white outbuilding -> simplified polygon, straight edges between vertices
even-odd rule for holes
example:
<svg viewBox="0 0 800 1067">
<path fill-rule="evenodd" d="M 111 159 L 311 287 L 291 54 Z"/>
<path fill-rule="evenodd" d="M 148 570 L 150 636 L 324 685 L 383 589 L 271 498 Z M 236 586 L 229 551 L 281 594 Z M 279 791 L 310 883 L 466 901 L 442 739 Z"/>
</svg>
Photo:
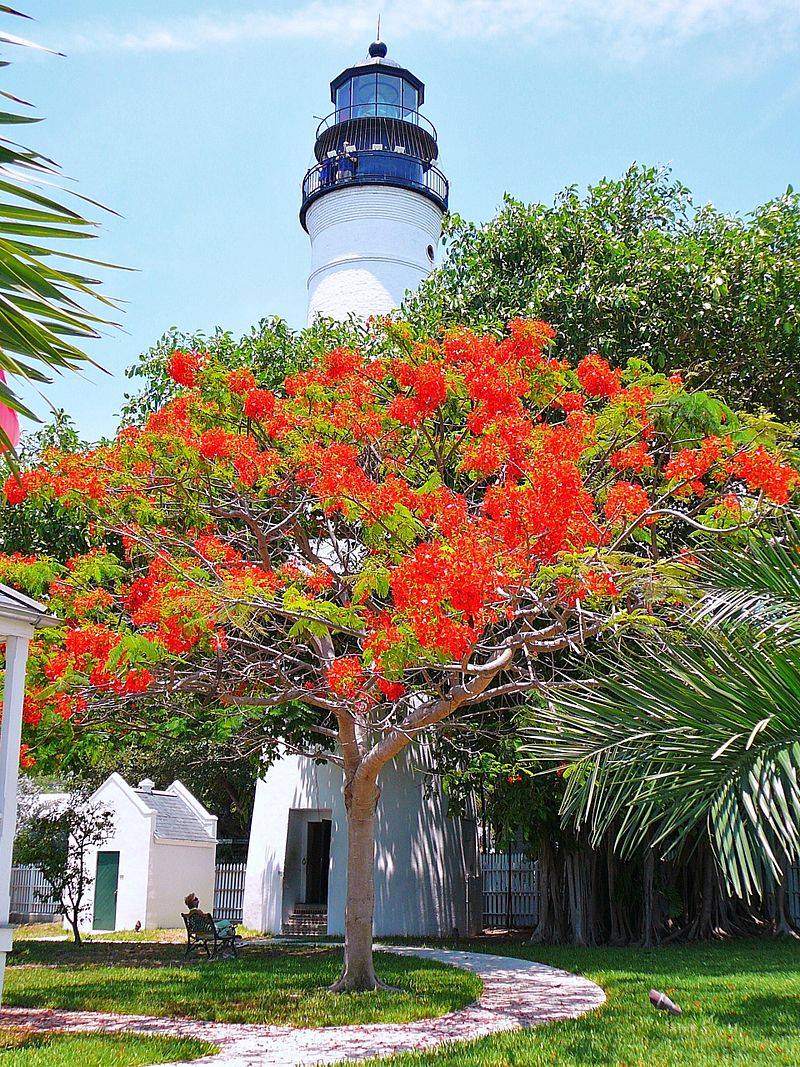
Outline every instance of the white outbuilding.
<svg viewBox="0 0 800 1067">
<path fill-rule="evenodd" d="M 87 857 L 87 871 L 93 879 L 90 906 L 86 908 L 82 921 L 83 929 L 105 931 L 134 929 L 138 921 L 143 929 L 180 927 L 185 895 L 196 892 L 204 909 L 211 911 L 214 897 L 217 821 L 180 781 L 175 781 L 165 790 L 156 790 L 152 781 L 145 779 L 135 788 L 114 772 L 93 794 L 91 800 L 112 813 L 114 824 L 112 836 Z"/>
<path fill-rule="evenodd" d="M 344 934 L 347 873 L 347 831 L 342 772 L 338 766 L 288 754 L 274 762 L 257 786 L 249 844 L 244 897 L 244 925 L 266 933 Z M 480 930 L 482 911 L 481 881 L 475 819 L 451 812 L 436 776 L 424 773 L 427 755 L 423 746 L 401 754 L 382 770 L 376 828 L 375 863 L 376 887 L 374 929 L 377 936 L 472 936 Z"/>
</svg>

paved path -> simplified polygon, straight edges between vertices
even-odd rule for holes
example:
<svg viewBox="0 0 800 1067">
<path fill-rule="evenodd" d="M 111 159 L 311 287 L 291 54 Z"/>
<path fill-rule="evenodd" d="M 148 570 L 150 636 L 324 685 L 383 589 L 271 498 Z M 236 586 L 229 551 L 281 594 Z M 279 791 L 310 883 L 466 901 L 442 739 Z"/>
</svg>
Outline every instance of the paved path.
<svg viewBox="0 0 800 1067">
<path fill-rule="evenodd" d="M 128 1015 L 21 1008 L 0 1008 L 0 1025 L 29 1025 L 42 1030 L 129 1032 L 198 1038 L 219 1045 L 220 1053 L 171 1067 L 284 1067 L 349 1062 L 400 1052 L 430 1049 L 446 1042 L 469 1040 L 495 1033 L 575 1017 L 600 1006 L 606 999 L 601 987 L 585 979 L 539 963 L 498 955 L 412 947 L 390 947 L 389 951 L 428 958 L 469 970 L 481 976 L 484 988 L 479 1002 L 443 1016 L 401 1024 L 376 1024 L 302 1029 L 277 1026 L 222 1023 Z"/>
</svg>

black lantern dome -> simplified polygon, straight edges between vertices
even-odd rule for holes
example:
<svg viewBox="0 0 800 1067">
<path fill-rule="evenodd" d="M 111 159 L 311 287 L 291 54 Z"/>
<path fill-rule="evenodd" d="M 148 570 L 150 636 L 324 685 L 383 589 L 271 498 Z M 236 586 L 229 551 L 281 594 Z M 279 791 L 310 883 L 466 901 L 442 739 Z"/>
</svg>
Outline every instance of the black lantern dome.
<svg viewBox="0 0 800 1067">
<path fill-rule="evenodd" d="M 331 100 L 336 109 L 318 125 L 314 149 L 317 164 L 305 175 L 300 216 L 303 226 L 308 206 L 329 191 L 347 184 L 380 184 L 408 188 L 425 196 L 447 211 L 448 183 L 443 174 L 434 164 L 439 155 L 435 126 L 418 111 L 424 100 L 424 83 L 412 73 L 387 57 L 388 49 L 384 42 L 378 40 L 370 44 L 367 58 L 343 71 L 331 83 Z"/>
</svg>

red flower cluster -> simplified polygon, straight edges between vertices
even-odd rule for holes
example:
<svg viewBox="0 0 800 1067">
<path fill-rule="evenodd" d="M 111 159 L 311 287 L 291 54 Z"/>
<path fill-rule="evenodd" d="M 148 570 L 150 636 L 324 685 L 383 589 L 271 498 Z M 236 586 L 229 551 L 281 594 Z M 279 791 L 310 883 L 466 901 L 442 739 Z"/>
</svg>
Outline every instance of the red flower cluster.
<svg viewBox="0 0 800 1067">
<path fill-rule="evenodd" d="M 644 469 L 653 465 L 653 461 L 645 441 L 640 441 L 616 451 L 610 457 L 610 466 L 616 470 L 629 470 L 640 474 Z"/>
<path fill-rule="evenodd" d="M 618 395 L 621 390 L 621 371 L 613 370 L 605 359 L 596 353 L 592 353 L 581 360 L 577 367 L 577 377 L 584 391 L 590 396 L 612 398 Z"/>
<path fill-rule="evenodd" d="M 256 388 L 257 384 L 256 378 L 250 370 L 246 368 L 242 368 L 229 372 L 226 378 L 227 385 L 231 392 L 237 395 L 243 395 Z"/>
<path fill-rule="evenodd" d="M 443 364 L 431 361 L 414 366 L 401 361 L 396 361 L 393 370 L 399 385 L 411 391 L 411 396 L 398 395 L 390 402 L 387 412 L 389 416 L 410 427 L 418 427 L 424 419 L 432 414 L 444 402 L 446 395 L 446 385 Z"/>
<path fill-rule="evenodd" d="M 199 373 L 204 363 L 204 356 L 195 351 L 175 350 L 167 362 L 167 374 L 178 384 L 188 387 L 194 387 L 197 382 Z"/>
<path fill-rule="evenodd" d="M 360 659 L 355 656 L 345 656 L 334 660 L 327 671 L 327 681 L 332 692 L 338 696 L 351 699 L 357 697 L 362 691 L 365 681 L 365 675 Z"/>
<path fill-rule="evenodd" d="M 396 681 L 390 681 L 383 678 L 377 678 L 377 686 L 380 691 L 388 700 L 393 701 L 399 700 L 406 693 L 406 687 L 402 682 Z"/>
<path fill-rule="evenodd" d="M 325 354 L 322 361 L 322 380 L 327 384 L 333 384 L 358 373 L 363 367 L 363 358 L 358 351 L 344 347 L 337 347 Z"/>
<path fill-rule="evenodd" d="M 610 489 L 604 505 L 604 512 L 609 521 L 614 524 L 621 523 L 628 523 L 636 519 L 649 508 L 650 502 L 647 492 L 642 486 L 625 481 L 618 481 Z"/>
<path fill-rule="evenodd" d="M 722 443 L 719 438 L 709 437 L 704 440 L 699 449 L 682 449 L 665 465 L 664 474 L 666 478 L 693 481 L 703 478 L 715 464 L 719 463 L 723 456 Z"/>
<path fill-rule="evenodd" d="M 487 611 L 496 599 L 499 576 L 495 546 L 465 534 L 449 546 L 436 542 L 417 545 L 391 572 L 390 585 L 393 602 L 422 646 L 433 651 L 442 651 L 453 657 L 462 657 L 474 642 L 488 617 Z"/>
<path fill-rule="evenodd" d="M 240 449 L 243 440 L 240 435 L 232 433 L 220 428 L 213 428 L 203 432 L 200 436 L 199 453 L 206 460 L 228 459 L 236 455 Z"/>
<path fill-rule="evenodd" d="M 4 494 L 9 505 L 20 505 L 30 494 L 41 488 L 44 480 L 40 471 L 28 471 L 10 475 L 4 483 Z"/>
<path fill-rule="evenodd" d="M 781 462 L 767 452 L 763 446 L 759 446 L 752 451 L 735 457 L 732 465 L 735 473 L 742 477 L 751 491 L 763 492 L 767 498 L 778 504 L 784 504 L 788 502 L 790 490 L 798 483 L 798 472 L 787 464 Z"/>
</svg>

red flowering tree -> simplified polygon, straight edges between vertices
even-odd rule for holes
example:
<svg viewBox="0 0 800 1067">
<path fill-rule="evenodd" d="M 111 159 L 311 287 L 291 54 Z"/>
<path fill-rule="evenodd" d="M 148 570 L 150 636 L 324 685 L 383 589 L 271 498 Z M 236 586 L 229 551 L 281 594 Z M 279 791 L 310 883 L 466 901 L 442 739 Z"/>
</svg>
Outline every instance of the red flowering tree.
<svg viewBox="0 0 800 1067">
<path fill-rule="evenodd" d="M 66 625 L 43 633 L 32 650 L 27 739 L 35 755 L 36 730 L 123 714 L 127 705 L 154 702 L 261 714 L 278 739 L 315 736 L 314 752 L 342 766 L 349 846 L 345 968 L 337 989 L 370 989 L 376 984 L 372 961 L 374 830 L 382 768 L 404 749 L 459 714 L 467 715 L 484 702 L 545 686 L 555 654 L 578 653 L 603 632 L 650 625 L 660 600 L 675 600 L 675 578 L 661 572 L 687 538 L 680 530 L 740 528 L 787 501 L 797 477 L 792 467 L 722 406 L 639 363 L 619 371 L 592 354 L 573 369 L 549 353 L 554 332 L 542 322 L 518 320 L 503 339 L 464 332 L 415 343 L 404 325 L 380 324 L 361 351 L 337 348 L 273 392 L 260 387 L 250 370 L 230 371 L 199 352 L 175 352 L 169 373 L 185 389 L 138 428 L 123 428 L 113 444 L 78 454 L 49 454 L 43 466 L 5 484 L 9 505 L 33 496 L 54 499 L 85 514 L 99 546 L 61 566 L 45 558 L 3 558 L 0 577 L 49 598 Z"/>
</svg>

